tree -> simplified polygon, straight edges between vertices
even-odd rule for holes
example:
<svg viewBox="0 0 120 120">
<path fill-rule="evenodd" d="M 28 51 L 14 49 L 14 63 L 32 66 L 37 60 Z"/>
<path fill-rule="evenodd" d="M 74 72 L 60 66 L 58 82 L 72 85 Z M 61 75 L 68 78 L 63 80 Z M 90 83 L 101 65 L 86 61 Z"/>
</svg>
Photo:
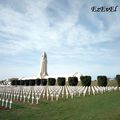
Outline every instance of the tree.
<svg viewBox="0 0 120 120">
<path fill-rule="evenodd" d="M 90 86 L 91 84 L 91 76 L 80 76 L 80 78 L 82 86 Z"/>
<path fill-rule="evenodd" d="M 60 86 L 64 86 L 66 82 L 66 78 L 64 77 L 58 77 L 57 80 L 58 85 Z"/>
<path fill-rule="evenodd" d="M 120 86 L 120 75 L 116 75 L 116 79 L 118 86 L 119 88 Z"/>
<path fill-rule="evenodd" d="M 11 82 L 11 85 L 17 85 L 18 78 L 11 78 L 7 80 Z"/>
<path fill-rule="evenodd" d="M 46 86 L 47 84 L 47 79 L 41 79 L 41 85 Z"/>
<path fill-rule="evenodd" d="M 40 85 L 41 83 L 41 79 L 37 78 L 36 81 L 35 79 L 36 85 Z"/>
<path fill-rule="evenodd" d="M 20 80 L 17 80 L 17 85 L 20 85 Z"/>
<path fill-rule="evenodd" d="M 51 86 L 55 85 L 56 81 L 56 79 L 54 78 L 48 78 L 48 85 L 52 85 Z"/>
<path fill-rule="evenodd" d="M 25 85 L 25 80 L 20 80 L 20 85 Z"/>
<path fill-rule="evenodd" d="M 34 79 L 30 79 L 29 81 L 29 85 L 32 86 L 36 85 L 35 84 L 35 80 Z"/>
<path fill-rule="evenodd" d="M 97 80 L 98 86 L 102 86 L 106 87 L 107 85 L 107 77 L 105 76 L 97 76 Z"/>
<path fill-rule="evenodd" d="M 78 78 L 76 77 L 69 77 L 68 80 L 69 85 L 72 86 L 77 86 L 78 82 Z"/>
<path fill-rule="evenodd" d="M 25 80 L 25 85 L 28 86 L 29 86 L 29 80 Z"/>
</svg>

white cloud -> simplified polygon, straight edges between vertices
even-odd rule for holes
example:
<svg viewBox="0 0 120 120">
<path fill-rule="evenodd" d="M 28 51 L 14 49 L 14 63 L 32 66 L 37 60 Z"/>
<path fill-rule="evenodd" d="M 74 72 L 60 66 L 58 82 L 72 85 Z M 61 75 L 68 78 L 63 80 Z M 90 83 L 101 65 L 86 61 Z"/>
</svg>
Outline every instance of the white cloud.
<svg viewBox="0 0 120 120">
<path fill-rule="evenodd" d="M 115 53 L 117 49 L 115 50 L 108 48 L 99 47 L 99 44 L 110 42 L 116 40 L 120 37 L 120 29 L 119 25 L 120 13 L 91 13 L 90 8 L 93 4 L 98 5 L 98 3 L 92 2 L 93 3 L 83 2 L 78 0 L 74 1 L 68 1 L 65 7 L 64 2 L 66 1 L 44 0 L 36 0 L 34 1 L 30 0 L 28 1 L 21 1 L 26 3 L 24 7 L 19 1 L 18 4 L 21 4 L 21 9 L 24 9 L 24 12 L 19 12 L 14 8 L 10 7 L 0 4 L 0 54 L 1 58 L 5 55 L 11 55 L 15 56 L 25 52 L 26 51 L 30 52 L 33 50 L 40 51 L 47 51 L 49 56 L 50 56 L 50 60 L 53 60 L 53 64 L 57 65 L 55 59 L 62 61 L 63 64 L 71 64 L 68 62 L 64 63 L 64 59 L 76 59 L 76 61 L 81 61 L 80 66 L 81 64 L 85 65 L 84 61 L 88 62 L 92 61 L 93 63 L 95 58 L 98 65 L 100 61 L 98 57 L 102 60 L 107 59 L 111 59 L 112 56 L 117 57 Z M 74 69 L 78 69 L 76 65 L 74 65 Z M 51 13 L 47 10 L 51 9 Z M 116 59 L 110 61 L 117 61 Z"/>
<path fill-rule="evenodd" d="M 88 45 L 96 43 L 100 43 L 106 41 L 114 40 L 114 37 L 119 36 L 119 27 L 115 26 L 118 23 L 113 23 L 107 31 L 102 30 L 104 26 L 103 26 L 102 22 L 104 21 L 98 19 L 94 14 L 90 13 L 87 14 L 87 18 L 95 22 L 93 23 L 99 26 L 100 32 L 92 32 L 84 26 L 81 24 L 77 25 L 76 22 L 81 19 L 79 19 L 79 15 L 85 10 L 81 11 L 80 11 L 82 7 L 83 4 L 80 5 L 78 2 L 71 2 L 70 5 L 71 5 L 66 16 L 66 13 L 60 11 L 61 9 L 54 6 L 54 8 L 58 13 L 59 14 L 64 16 L 65 17 L 58 21 L 52 21 L 54 22 L 54 26 L 52 28 L 49 24 L 49 19 L 53 19 L 48 17 L 46 13 L 46 9 L 49 5 L 50 2 L 46 1 L 35 1 L 37 2 L 29 1 L 26 7 L 27 8 L 25 13 L 23 14 L 19 13 L 11 8 L 4 8 L 4 6 L 1 6 L 1 13 L 0 11 L 1 17 L 0 19 L 1 23 L 0 25 L 2 33 L 3 36 L 7 35 L 8 36 L 9 35 L 12 40 L 10 45 L 4 44 L 6 43 L 2 43 L 2 46 L 6 46 L 7 49 L 10 46 L 9 49 L 13 52 L 19 52 L 25 49 L 36 49 L 41 50 L 45 48 L 50 49 L 53 47 L 57 47 L 62 46 L 63 42 L 68 48 L 72 46 L 73 46 L 77 47 L 77 43 L 79 46 L 84 45 Z M 1 50 L 4 52 L 5 48 Z M 79 5 L 76 6 L 76 3 Z M 15 47 L 15 46 L 19 46 L 20 47 Z M 113 34 L 116 33 L 116 35 Z M 11 46 L 13 45 L 14 47 Z"/>
</svg>

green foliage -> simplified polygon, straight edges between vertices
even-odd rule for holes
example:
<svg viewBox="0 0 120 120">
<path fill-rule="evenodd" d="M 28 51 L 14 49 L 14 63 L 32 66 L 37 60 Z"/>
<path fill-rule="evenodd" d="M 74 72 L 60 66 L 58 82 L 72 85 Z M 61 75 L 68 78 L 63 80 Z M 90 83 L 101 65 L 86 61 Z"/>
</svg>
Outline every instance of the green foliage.
<svg viewBox="0 0 120 120">
<path fill-rule="evenodd" d="M 11 85 L 17 85 L 18 78 L 10 78 L 9 80 L 11 83 Z"/>
<path fill-rule="evenodd" d="M 116 75 L 116 79 L 118 87 L 120 87 L 120 75 Z"/>
<path fill-rule="evenodd" d="M 25 80 L 20 80 L 20 85 L 25 85 Z"/>
<path fill-rule="evenodd" d="M 80 78 L 82 86 L 90 86 L 91 84 L 91 76 L 80 76 Z"/>
<path fill-rule="evenodd" d="M 40 80 L 39 78 L 35 80 L 37 86 L 38 84 L 38 87 L 41 83 L 41 78 Z"/>
<path fill-rule="evenodd" d="M 20 85 L 20 80 L 17 80 L 17 85 Z"/>
<path fill-rule="evenodd" d="M 97 76 L 97 80 L 98 86 L 102 86 L 106 87 L 107 85 L 107 77 L 105 76 Z"/>
<path fill-rule="evenodd" d="M 58 85 L 60 86 L 64 86 L 66 82 L 66 78 L 64 77 L 58 77 L 57 80 Z"/>
<path fill-rule="evenodd" d="M 12 80 L 11 83 L 11 85 L 15 85 L 15 81 L 17 80 Z"/>
<path fill-rule="evenodd" d="M 41 79 L 41 85 L 46 86 L 47 84 L 47 79 Z"/>
<path fill-rule="evenodd" d="M 25 80 L 25 85 L 28 86 L 29 86 L 29 80 Z"/>
<path fill-rule="evenodd" d="M 54 78 L 48 78 L 48 85 L 54 86 L 56 82 L 56 79 Z"/>
<path fill-rule="evenodd" d="M 29 85 L 32 86 L 36 85 L 35 84 L 35 80 L 34 79 L 30 79 L 29 81 Z"/>
<path fill-rule="evenodd" d="M 78 78 L 76 77 L 69 77 L 68 80 L 69 85 L 72 86 L 77 86 L 78 82 Z"/>
</svg>

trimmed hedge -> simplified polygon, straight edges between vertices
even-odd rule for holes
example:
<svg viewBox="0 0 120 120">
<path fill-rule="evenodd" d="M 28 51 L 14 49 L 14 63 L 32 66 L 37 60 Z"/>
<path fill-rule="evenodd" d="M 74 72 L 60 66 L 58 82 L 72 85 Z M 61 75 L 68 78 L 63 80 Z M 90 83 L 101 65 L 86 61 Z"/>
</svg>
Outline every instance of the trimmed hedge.
<svg viewBox="0 0 120 120">
<path fill-rule="evenodd" d="M 54 78 L 48 78 L 48 85 L 54 86 L 56 82 L 56 79 Z"/>
<path fill-rule="evenodd" d="M 69 85 L 72 86 L 77 86 L 78 82 L 78 78 L 76 77 L 69 77 L 68 80 Z"/>
<path fill-rule="evenodd" d="M 60 86 L 64 86 L 66 82 L 66 78 L 64 77 L 58 77 L 57 80 L 58 85 Z"/>
<path fill-rule="evenodd" d="M 97 80 L 98 86 L 102 86 L 106 87 L 107 85 L 107 77 L 105 76 L 97 76 Z"/>
<path fill-rule="evenodd" d="M 91 84 L 91 76 L 80 76 L 80 78 L 82 86 L 90 86 Z"/>
<path fill-rule="evenodd" d="M 15 85 L 15 80 L 11 80 L 11 85 Z"/>
<path fill-rule="evenodd" d="M 17 80 L 17 85 L 20 85 L 20 80 Z"/>
<path fill-rule="evenodd" d="M 14 80 L 16 79 L 12 80 L 11 81 L 11 85 L 17 85 L 17 83 L 18 79 Z"/>
<path fill-rule="evenodd" d="M 46 86 L 47 84 L 47 79 L 41 79 L 41 85 Z"/>
<path fill-rule="evenodd" d="M 116 75 L 116 79 L 118 86 L 119 88 L 120 86 L 120 75 Z"/>
<path fill-rule="evenodd" d="M 29 86 L 29 80 L 25 80 L 25 85 L 28 86 Z"/>
<path fill-rule="evenodd" d="M 35 84 L 35 80 L 34 79 L 30 79 L 29 81 L 29 85 L 32 86 L 36 85 Z"/>
<path fill-rule="evenodd" d="M 40 80 L 39 78 L 35 80 L 36 85 L 38 85 L 38 87 L 41 83 L 41 78 Z"/>
<path fill-rule="evenodd" d="M 25 80 L 20 80 L 20 85 L 25 85 Z"/>
</svg>

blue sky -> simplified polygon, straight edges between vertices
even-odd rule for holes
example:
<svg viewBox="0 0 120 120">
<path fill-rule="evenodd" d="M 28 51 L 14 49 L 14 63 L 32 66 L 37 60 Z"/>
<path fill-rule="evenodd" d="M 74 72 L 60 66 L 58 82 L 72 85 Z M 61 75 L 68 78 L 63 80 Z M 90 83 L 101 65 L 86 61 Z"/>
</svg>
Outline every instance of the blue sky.
<svg viewBox="0 0 120 120">
<path fill-rule="evenodd" d="M 95 79 L 97 75 L 106 75 L 109 77 L 113 77 L 120 72 L 120 1 L 118 0 L 69 0 L 0 0 L 0 79 L 4 79 L 12 77 L 34 76 L 38 74 L 40 65 L 40 59 L 42 51 L 46 51 L 48 58 L 48 74 L 62 74 L 79 72 L 84 75 L 91 75 Z M 90 8 L 93 6 L 115 6 L 117 5 L 119 6 L 117 12 L 107 13 L 93 13 Z"/>
</svg>

